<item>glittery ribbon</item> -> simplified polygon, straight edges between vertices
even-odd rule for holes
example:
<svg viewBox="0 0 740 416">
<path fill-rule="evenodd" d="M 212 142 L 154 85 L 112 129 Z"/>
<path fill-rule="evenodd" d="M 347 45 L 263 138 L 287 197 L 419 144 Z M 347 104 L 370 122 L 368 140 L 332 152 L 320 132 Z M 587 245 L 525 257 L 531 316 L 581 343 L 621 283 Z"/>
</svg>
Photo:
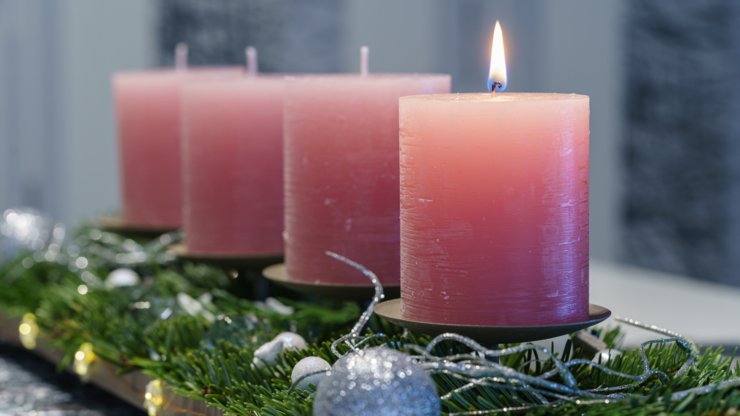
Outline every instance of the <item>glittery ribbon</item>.
<svg viewBox="0 0 740 416">
<path fill-rule="evenodd" d="M 346 258 L 338 254 L 326 250 L 326 255 L 343 262 L 355 268 L 360 271 L 371 280 L 375 287 L 375 294 L 370 304 L 350 332 L 350 333 L 334 341 L 331 347 L 332 352 L 338 357 L 343 356 L 337 350 L 337 346 L 344 341 L 352 350 L 356 350 L 359 345 L 370 340 L 365 338 L 361 343 L 356 345 L 352 343 L 352 340 L 361 338 L 360 333 L 371 317 L 374 311 L 374 307 L 384 298 L 383 288 L 379 280 L 375 274 L 360 264 Z M 372 337 L 382 336 L 382 334 L 377 334 Z"/>
<path fill-rule="evenodd" d="M 450 413 L 450 415 L 479 415 L 531 410 L 540 407 L 556 407 L 564 403 L 583 404 L 608 404 L 624 398 L 636 396 L 622 392 L 640 385 L 655 375 L 663 385 L 671 379 L 666 373 L 651 368 L 645 350 L 648 345 L 673 342 L 689 353 L 688 357 L 673 377 L 683 376 L 695 362 L 698 355 L 698 349 L 693 341 L 673 331 L 626 318 L 616 317 L 618 321 L 652 331 L 672 338 L 647 341 L 640 345 L 639 352 L 643 365 L 643 372 L 639 375 L 632 375 L 613 370 L 589 360 L 577 359 L 562 363 L 549 349 L 536 345 L 528 344 L 500 350 L 487 349 L 472 339 L 458 334 L 448 333 L 437 336 L 425 347 L 406 344 L 405 349 L 429 374 L 444 374 L 465 382 L 466 384 L 443 395 L 441 399 L 450 399 L 453 395 L 477 387 L 489 387 L 531 393 L 540 403 L 490 410 Z M 332 252 L 325 252 L 330 256 L 354 267 L 371 279 L 376 289 L 373 300 L 350 333 L 336 340 L 332 345 L 332 352 L 338 357 L 343 356 L 336 349 L 344 341 L 354 351 L 372 338 L 384 336 L 378 333 L 364 338 L 360 333 L 371 316 L 375 307 L 383 298 L 383 289 L 375 274 L 359 264 Z M 485 358 L 490 357 L 500 357 L 532 350 L 544 353 L 556 368 L 538 376 L 528 375 Z M 620 386 L 581 390 L 569 368 L 577 365 L 586 365 L 597 371 L 621 377 L 632 381 Z M 714 390 L 740 386 L 740 377 L 700 387 L 694 388 L 672 394 L 669 401 L 679 400 L 690 394 L 703 395 Z M 443 341 L 456 341 L 472 349 L 474 353 L 439 357 L 432 355 L 433 348 Z M 548 380 L 556 375 L 560 376 L 562 383 Z M 641 396 L 639 400 L 647 400 L 648 396 Z"/>
</svg>

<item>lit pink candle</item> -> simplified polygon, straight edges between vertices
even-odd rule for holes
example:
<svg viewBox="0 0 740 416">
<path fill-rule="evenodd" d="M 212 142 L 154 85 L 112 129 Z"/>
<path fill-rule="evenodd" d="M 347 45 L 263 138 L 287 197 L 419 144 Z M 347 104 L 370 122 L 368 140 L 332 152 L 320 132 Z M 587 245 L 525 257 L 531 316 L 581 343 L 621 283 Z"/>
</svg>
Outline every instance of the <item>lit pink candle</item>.
<svg viewBox="0 0 740 416">
<path fill-rule="evenodd" d="M 285 249 L 287 273 L 292 280 L 326 284 L 369 285 L 367 278 L 353 269 L 325 255 L 326 250 L 338 253 L 364 265 L 374 272 L 385 285 L 399 285 L 398 102 L 400 96 L 450 92 L 450 77 L 446 75 L 411 75 L 372 74 L 368 75 L 319 75 L 291 79 L 286 82 L 285 107 Z"/>
<path fill-rule="evenodd" d="M 184 227 L 188 252 L 204 254 L 229 255 L 252 255 L 281 254 L 283 250 L 283 191 L 282 112 L 283 76 L 246 76 L 242 79 L 192 83 L 183 87 L 183 113 Z"/>
<path fill-rule="evenodd" d="M 125 224 L 157 228 L 180 228 L 182 221 L 181 152 L 180 147 L 180 86 L 187 81 L 197 79 L 241 76 L 245 70 L 241 67 L 134 71 L 119 72 L 113 75 L 112 83 L 117 122 L 122 196 L 122 214 Z"/>
<path fill-rule="evenodd" d="M 401 248 L 402 317 L 411 320 L 464 325 L 529 326 L 588 321 L 589 191 L 589 97 L 571 94 L 490 94 L 486 93 L 405 97 L 400 100 Z M 505 77 L 497 89 L 505 87 Z"/>
</svg>

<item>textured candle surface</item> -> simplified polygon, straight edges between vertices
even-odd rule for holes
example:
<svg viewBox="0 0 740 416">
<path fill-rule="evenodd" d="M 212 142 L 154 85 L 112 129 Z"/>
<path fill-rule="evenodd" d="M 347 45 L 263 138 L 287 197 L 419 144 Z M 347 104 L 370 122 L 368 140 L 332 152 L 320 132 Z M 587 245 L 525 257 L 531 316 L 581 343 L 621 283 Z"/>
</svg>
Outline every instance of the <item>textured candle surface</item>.
<svg viewBox="0 0 740 416">
<path fill-rule="evenodd" d="M 493 99 L 490 94 L 449 94 L 445 95 L 407 97 L 400 99 L 401 262 L 402 315 L 411 320 L 468 325 L 522 326 L 545 325 L 584 321 L 588 319 L 589 100 L 587 96 L 560 94 L 499 94 Z"/>
<path fill-rule="evenodd" d="M 331 284 L 369 285 L 368 279 L 352 268 L 325 255 L 325 251 L 330 250 L 362 264 L 374 272 L 383 284 L 399 284 L 398 101 L 400 96 L 450 92 L 450 79 L 448 75 L 410 75 L 373 74 L 365 77 L 357 75 L 327 75 L 292 79 L 286 82 L 285 107 L 285 248 L 287 273 L 293 280 Z"/>
<path fill-rule="evenodd" d="M 230 80 L 201 82 L 184 85 L 182 93 L 183 131 L 184 210 L 183 224 L 188 251 L 193 253 L 243 255 L 256 254 L 277 254 L 283 252 L 283 192 L 282 113 L 283 76 L 259 76 Z"/>
<path fill-rule="evenodd" d="M 126 223 L 130 225 L 170 228 L 178 228 L 182 223 L 181 149 L 180 142 L 180 86 L 185 82 L 197 79 L 241 76 L 244 72 L 242 67 L 220 67 L 182 70 L 158 70 L 122 72 L 114 74 L 112 82 L 117 121 L 122 201 L 122 215 Z"/>
</svg>

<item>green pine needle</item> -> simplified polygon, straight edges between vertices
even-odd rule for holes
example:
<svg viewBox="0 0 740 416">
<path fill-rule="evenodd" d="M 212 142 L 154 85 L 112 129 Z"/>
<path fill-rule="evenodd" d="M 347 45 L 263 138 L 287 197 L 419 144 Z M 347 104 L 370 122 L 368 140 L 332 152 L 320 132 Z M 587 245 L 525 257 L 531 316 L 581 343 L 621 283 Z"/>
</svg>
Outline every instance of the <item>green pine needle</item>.
<svg viewBox="0 0 740 416">
<path fill-rule="evenodd" d="M 236 297 L 229 292 L 234 280 L 217 268 L 189 263 L 160 264 L 153 261 L 133 267 L 146 280 L 145 285 L 108 290 L 85 282 L 60 257 L 48 261 L 37 253 L 22 252 L 0 265 L 0 308 L 7 314 L 16 316 L 33 311 L 44 335 L 65 352 L 60 369 L 70 364 L 76 351 L 83 342 L 92 342 L 96 355 L 118 367 L 118 375 L 138 370 L 166 382 L 174 392 L 225 410 L 230 415 L 287 415 L 308 416 L 312 414 L 314 391 L 291 391 L 291 372 L 296 363 L 305 357 L 316 356 L 333 363 L 337 360 L 330 350 L 331 341 L 348 332 L 361 313 L 357 304 L 350 302 L 310 302 L 280 299 L 296 311 L 287 317 L 254 302 Z M 694 394 L 673 402 L 667 400 L 673 393 L 740 377 L 740 364 L 733 365 L 733 357 L 724 357 L 721 350 L 704 349 L 694 365 L 681 377 L 672 377 L 687 357 L 687 352 L 673 343 L 651 345 L 646 350 L 650 366 L 671 376 L 664 386 L 656 377 L 627 392 L 634 397 L 607 404 L 564 404 L 557 407 L 537 407 L 525 413 L 531 415 L 662 415 L 666 414 L 723 416 L 740 407 L 740 389 L 727 389 L 700 396 Z M 538 403 L 532 393 L 480 386 L 453 395 L 442 403 L 443 414 L 492 410 Z M 104 250 L 119 250 L 127 239 L 112 234 L 93 243 L 88 237 L 92 229 L 83 226 L 73 236 L 91 265 L 86 269 L 103 280 L 115 266 L 99 255 Z M 287 330 L 300 333 L 310 344 L 305 351 L 289 351 L 280 357 L 275 366 L 259 370 L 252 365 L 255 350 L 278 334 Z M 384 345 L 401 350 L 408 344 L 428 345 L 430 337 L 410 332 L 404 339 L 399 328 L 373 315 L 368 327 L 370 333 L 384 333 L 382 337 L 371 340 L 368 346 Z M 552 361 L 532 361 L 541 358 L 535 350 L 501 357 L 501 364 L 536 376 L 554 369 Z M 587 389 L 625 385 L 629 380 L 581 366 L 570 367 L 581 388 Z M 218 318 L 213 324 L 201 316 L 190 316 L 177 308 L 174 297 L 181 292 L 196 298 L 205 293 L 213 294 L 213 303 L 205 306 Z M 602 364 L 615 371 L 636 375 L 643 373 L 643 366 L 638 350 L 629 350 Z M 433 378 L 441 395 L 463 386 L 462 380 L 436 373 Z M 598 329 L 601 339 L 611 348 L 620 348 L 624 334 L 618 328 Z M 434 353 L 439 356 L 469 352 L 468 348 L 446 340 L 435 347 Z M 562 361 L 593 358 L 568 341 L 561 357 Z M 159 318 L 168 304 L 173 313 L 166 319 Z M 148 303 L 156 307 L 140 309 L 135 305 Z M 82 295 L 78 289 L 84 283 L 89 291 Z M 349 351 L 347 346 L 339 346 L 341 352 Z"/>
</svg>

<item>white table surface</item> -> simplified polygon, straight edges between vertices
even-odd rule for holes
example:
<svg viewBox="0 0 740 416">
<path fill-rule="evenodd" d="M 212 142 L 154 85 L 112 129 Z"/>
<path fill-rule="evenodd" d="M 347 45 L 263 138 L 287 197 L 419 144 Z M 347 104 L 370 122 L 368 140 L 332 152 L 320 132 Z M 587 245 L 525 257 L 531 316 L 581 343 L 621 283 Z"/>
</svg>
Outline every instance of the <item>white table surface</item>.
<svg viewBox="0 0 740 416">
<path fill-rule="evenodd" d="M 728 347 L 740 346 L 740 288 L 699 280 L 621 264 L 592 260 L 590 270 L 590 302 L 606 307 L 612 311 L 612 316 L 603 325 L 613 325 L 617 324 L 613 317 L 618 316 L 629 318 L 665 328 L 679 333 L 693 340 L 699 345 L 712 346 L 722 345 Z M 651 339 L 659 339 L 661 335 L 620 323 L 626 334 L 625 345 L 632 347 Z"/>
</svg>

